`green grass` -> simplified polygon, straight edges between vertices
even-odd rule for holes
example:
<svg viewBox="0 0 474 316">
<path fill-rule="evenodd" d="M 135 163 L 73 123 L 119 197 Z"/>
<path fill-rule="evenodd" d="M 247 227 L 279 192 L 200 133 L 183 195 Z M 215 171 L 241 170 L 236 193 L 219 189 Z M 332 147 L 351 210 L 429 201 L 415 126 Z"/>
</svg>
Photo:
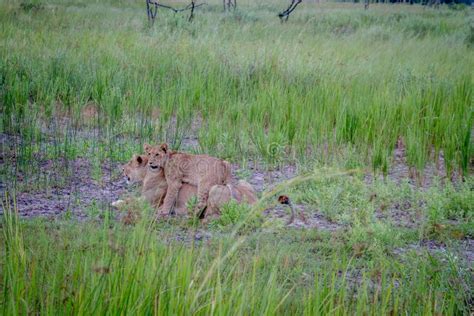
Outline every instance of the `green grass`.
<svg viewBox="0 0 474 316">
<path fill-rule="evenodd" d="M 123 211 L 133 225 L 125 225 L 98 200 L 84 210 L 88 218 L 78 222 L 70 209 L 54 219 L 18 219 L 14 204 L 5 195 L 0 222 L 0 311 L 1 315 L 35 314 L 175 314 L 221 315 L 302 314 L 307 315 L 468 314 L 472 307 L 472 262 L 467 262 L 462 245 L 474 237 L 474 202 L 472 169 L 473 79 L 473 15 L 470 9 L 443 6 L 439 9 L 420 6 L 373 4 L 365 11 L 362 4 L 303 2 L 284 24 L 275 15 L 287 4 L 280 1 L 240 1 L 237 11 L 223 14 L 221 1 L 213 0 L 197 10 L 194 21 L 188 24 L 186 15 L 161 10 L 153 27 L 147 21 L 142 1 L 44 0 L 18 1 L 0 0 L 0 125 L 1 149 L 0 182 L 7 195 L 36 190 L 48 192 L 70 185 L 75 174 L 73 160 L 80 157 L 90 161 L 90 176 L 99 184 L 109 172 L 101 167 L 104 162 L 125 162 L 147 143 L 169 142 L 173 148 L 214 155 L 239 164 L 238 178 L 249 178 L 252 172 L 246 165 L 256 162 L 269 168 L 295 163 L 301 176 L 273 186 L 253 209 L 232 203 L 223 208 L 221 217 L 204 224 L 188 219 L 154 220 L 151 207 L 138 202 Z M 362 178 L 370 170 L 387 174 L 393 166 L 393 154 L 398 138 L 405 144 L 407 165 L 419 173 L 442 154 L 447 174 L 460 173 L 465 181 L 451 182 L 434 177 L 430 188 L 420 189 L 403 180 L 375 177 L 370 184 Z M 303 207 L 307 216 L 320 215 L 337 229 L 290 229 L 281 218 L 262 215 L 280 193 L 288 194 L 296 205 Z M 425 243 L 439 244 L 442 250 L 430 249 Z"/>
<path fill-rule="evenodd" d="M 350 163 L 388 172 L 396 139 L 401 136 L 406 145 L 408 164 L 420 170 L 443 150 L 447 171 L 458 170 L 466 174 L 473 151 L 471 141 L 474 56 L 468 40 L 471 35 L 472 14 L 470 10 L 454 11 L 444 7 L 438 10 L 417 6 L 372 5 L 366 12 L 361 5 L 341 4 L 302 4 L 286 24 L 274 17 L 281 6 L 281 2 L 243 3 L 235 13 L 223 14 L 220 1 L 199 8 L 194 23 L 188 23 L 183 15 L 161 10 L 154 26 L 148 26 L 143 4 L 124 1 L 95 2 L 39 1 L 41 9 L 24 10 L 17 2 L 1 1 L 0 91 L 2 111 L 0 131 L 22 136 L 21 147 L 16 149 L 16 163 L 30 175 L 36 168 L 30 162 L 37 154 L 72 158 L 81 155 L 124 161 L 134 152 L 142 151 L 140 143 L 168 141 L 177 149 L 185 137 L 198 136 L 198 143 L 191 150 L 212 154 L 238 162 L 247 159 L 262 159 L 268 163 L 320 161 L 330 164 L 340 149 L 351 148 L 356 152 Z M 193 123 L 201 128 L 190 128 Z"/>
<path fill-rule="evenodd" d="M 467 261 L 462 249 L 463 240 L 474 236 L 472 179 L 457 188 L 450 186 L 433 186 L 429 191 L 421 191 L 412 186 L 379 182 L 364 186 L 360 177 L 336 170 L 317 170 L 310 174 L 287 181 L 264 193 L 258 204 L 251 209 L 231 203 L 222 209 L 222 216 L 206 224 L 182 218 L 159 221 L 154 220 L 154 210 L 142 203 L 134 204 L 125 211 L 134 214 L 131 226 L 113 219 L 115 215 L 92 206 L 89 218 L 83 222 L 70 220 L 66 213 L 63 218 L 22 220 L 17 217 L 13 204 L 2 204 L 5 213 L 0 222 L 1 259 L 0 264 L 0 309 L 4 315 L 31 313 L 52 314 L 196 314 L 200 315 L 221 314 L 309 314 L 365 315 L 396 314 L 467 314 L 472 305 L 472 262 Z M 261 212 L 272 205 L 273 198 L 282 190 L 290 194 L 295 202 L 306 199 L 305 205 L 317 207 L 341 227 L 336 230 L 286 228 L 279 220 L 261 216 Z M 375 213 L 398 203 L 409 203 L 403 211 L 408 214 L 422 212 L 417 227 L 401 227 L 397 218 L 378 218 Z M 423 247 L 424 241 L 434 241 L 444 246 L 440 250 Z"/>
<path fill-rule="evenodd" d="M 1 279 L 3 284 L 0 307 L 4 315 L 30 313 L 53 314 L 196 314 L 200 315 L 221 314 L 353 314 L 401 314 L 408 312 L 418 314 L 467 314 L 467 303 L 471 287 L 469 272 L 454 253 L 436 254 L 409 252 L 403 255 L 396 255 L 390 250 L 414 240 L 413 235 L 399 233 L 395 239 L 393 232 L 384 228 L 373 231 L 363 241 L 372 243 L 367 249 L 350 243 L 368 231 L 360 227 L 332 234 L 317 230 L 258 232 L 237 237 L 214 231 L 214 237 L 207 241 L 193 242 L 194 228 L 184 223 L 156 223 L 145 213 L 140 221 L 131 227 L 106 219 L 102 222 L 90 221 L 83 223 L 64 221 L 48 222 L 44 220 L 19 221 L 12 209 L 8 209 L 2 221 L 2 254 Z M 188 236 L 188 242 L 176 241 L 178 236 Z"/>
</svg>

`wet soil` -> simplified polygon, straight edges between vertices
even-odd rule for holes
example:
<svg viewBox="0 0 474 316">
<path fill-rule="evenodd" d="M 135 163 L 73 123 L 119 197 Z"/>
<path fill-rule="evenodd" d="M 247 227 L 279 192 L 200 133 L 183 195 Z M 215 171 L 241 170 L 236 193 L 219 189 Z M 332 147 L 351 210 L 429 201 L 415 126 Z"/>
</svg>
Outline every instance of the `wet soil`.
<svg viewBox="0 0 474 316">
<path fill-rule="evenodd" d="M 452 255 L 456 256 L 454 260 L 460 259 L 471 265 L 471 268 L 474 261 L 474 239 L 465 239 L 458 242 L 455 247 L 448 247 L 444 242 L 432 240 L 424 240 L 418 243 L 409 244 L 403 247 L 397 248 L 392 251 L 396 255 L 402 256 L 408 253 L 413 252 L 420 254 L 427 250 L 431 255 L 439 255 L 443 256 Z"/>
<path fill-rule="evenodd" d="M 120 164 L 111 162 L 103 164 L 100 168 L 99 177 L 90 160 L 83 158 L 79 158 L 65 162 L 58 169 L 58 163 L 37 156 L 40 175 L 46 173 L 49 177 L 63 179 L 63 184 L 44 188 L 25 189 L 16 192 L 16 207 L 20 215 L 25 218 L 41 216 L 46 217 L 59 217 L 67 215 L 73 218 L 84 219 L 91 216 L 94 211 L 111 210 L 111 203 L 119 199 L 126 194 L 133 194 L 134 189 L 128 186 L 120 171 Z M 414 178 L 407 164 L 403 142 L 399 141 L 394 156 L 394 163 L 387 176 L 392 180 L 398 182 L 409 180 L 412 185 L 422 189 L 429 187 L 436 177 L 447 178 L 442 153 L 439 154 L 438 163 L 427 165 L 423 178 Z M 298 172 L 296 166 L 286 165 L 270 170 L 254 162 L 249 162 L 246 171 L 247 175 L 246 179 L 258 192 L 262 192 L 277 183 L 297 176 Z M 287 226 L 294 228 L 317 229 L 329 231 L 335 231 L 341 229 L 344 225 L 330 221 L 320 212 L 305 205 L 295 205 L 298 215 L 292 224 Z M 376 211 L 376 218 L 390 220 L 394 225 L 409 228 L 416 228 L 422 220 L 419 214 L 409 211 L 411 206 L 401 202 Z M 290 210 L 281 205 L 266 210 L 264 214 L 267 218 L 280 219 L 286 223 L 290 216 Z M 447 249 L 428 240 L 425 244 L 411 245 L 397 251 L 401 253 L 413 249 L 426 249 L 433 251 Z M 466 239 L 463 243 L 464 247 L 461 252 L 468 261 L 474 262 L 474 240 Z M 5 158 L 9 150 L 4 150 L 12 140 L 1 134 L 2 148 L 0 159 L 0 165 L 12 160 Z M 1 179 L 0 184 L 0 189 L 3 199 L 7 190 L 11 192 L 11 179 Z M 17 174 L 16 182 L 20 184 L 25 183 L 29 180 L 23 174 Z M 241 166 L 234 164 L 233 169 L 234 180 L 237 181 L 237 175 L 241 170 Z M 367 174 L 364 179 L 369 185 L 373 180 L 373 175 Z M 196 142 L 196 138 L 186 140 L 185 146 L 191 146 Z M 208 232 L 204 232 L 194 239 L 210 238 Z M 0 215 L 4 211 L 0 205 Z"/>
<path fill-rule="evenodd" d="M 120 170 L 119 164 L 108 163 L 102 166 L 100 172 L 102 176 L 97 182 L 92 175 L 92 165 L 86 158 L 79 158 L 69 162 L 67 167 L 58 168 L 56 163 L 49 161 L 45 161 L 40 164 L 42 168 L 41 172 L 47 173 L 52 178 L 62 178 L 65 183 L 59 186 L 55 185 L 43 189 L 39 188 L 29 189 L 25 189 L 15 193 L 15 197 L 16 207 L 20 216 L 25 217 L 32 217 L 41 216 L 52 217 L 61 216 L 67 214 L 79 218 L 86 218 L 88 209 L 95 207 L 98 209 L 109 209 L 112 202 L 120 198 L 122 195 L 130 190 L 127 186 L 125 178 L 118 174 L 116 170 Z M 19 173 L 17 181 L 20 185 L 28 180 Z M 12 187 L 8 188 L 8 184 L 4 184 L 2 190 L 8 189 L 11 195 L 13 192 Z M 3 210 L 0 206 L 0 214 Z M 56 166 L 57 170 L 51 169 Z"/>
<path fill-rule="evenodd" d="M 92 207 L 109 209 L 111 202 L 118 200 L 123 195 L 133 191 L 126 183 L 124 178 L 120 173 L 121 167 L 119 163 L 106 162 L 100 168 L 100 176 L 95 169 L 95 176 L 92 175 L 93 164 L 85 158 L 80 158 L 60 164 L 37 156 L 39 162 L 39 173 L 54 179 L 62 179 L 64 183 L 58 186 L 30 189 L 22 189 L 16 193 L 16 206 L 20 215 L 25 217 L 44 216 L 59 216 L 67 212 L 75 217 L 84 218 L 87 214 L 87 210 Z M 286 165 L 277 167 L 271 170 L 256 162 L 249 162 L 245 171 L 247 175 L 246 179 L 259 193 L 282 181 L 290 179 L 298 175 L 297 167 L 293 165 Z M 419 214 L 409 211 L 411 206 L 404 202 L 389 205 L 386 209 L 376 210 L 376 218 L 390 220 L 396 225 L 415 229 L 420 221 Z M 319 228 L 329 230 L 336 230 L 340 225 L 329 221 L 319 212 L 304 205 L 296 205 L 306 219 L 297 218 L 293 224 L 294 227 L 309 228 Z M 413 182 L 413 186 L 417 185 L 416 180 L 411 179 L 409 169 L 406 163 L 404 144 L 400 140 L 395 151 L 393 167 L 388 175 L 390 179 L 398 182 L 408 179 Z M 446 172 L 430 164 L 425 171 L 423 181 L 425 187 L 429 186 L 435 178 Z M 276 218 L 288 218 L 290 211 L 280 206 L 265 211 L 265 215 Z M 3 196 L 8 187 L 13 182 L 9 181 L 0 181 L 0 190 Z M 234 180 L 237 181 L 237 176 L 242 170 L 239 165 L 233 164 L 233 170 Z M 20 184 L 27 182 L 26 176 L 17 173 L 15 181 Z M 192 148 L 195 140 L 185 138 L 184 146 Z M 1 138 L 3 145 L 6 141 L 13 144 L 13 140 L 3 134 Z M 6 151 L 2 150 L 0 164 L 6 164 L 8 159 L 3 159 Z M 373 180 L 373 176 L 367 173 L 365 180 L 369 185 Z M 445 165 L 442 160 L 440 166 Z"/>
</svg>

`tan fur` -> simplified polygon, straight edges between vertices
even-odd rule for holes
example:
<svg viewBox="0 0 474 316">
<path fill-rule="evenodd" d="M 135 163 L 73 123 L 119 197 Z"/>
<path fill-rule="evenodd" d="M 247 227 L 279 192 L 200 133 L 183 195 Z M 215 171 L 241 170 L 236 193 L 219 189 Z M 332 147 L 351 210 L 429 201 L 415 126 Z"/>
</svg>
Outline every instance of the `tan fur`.
<svg viewBox="0 0 474 316">
<path fill-rule="evenodd" d="M 155 147 L 145 144 L 144 148 L 149 158 L 148 164 L 151 171 L 158 172 L 163 168 L 168 187 L 161 211 L 164 213 L 169 213 L 177 198 L 181 188 L 185 183 L 193 185 L 197 187 L 197 209 L 200 217 L 205 211 L 210 190 L 213 185 L 224 185 L 230 183 L 231 177 L 230 168 L 230 164 L 220 159 L 204 155 L 195 155 L 170 151 L 167 144 L 163 144 Z"/>
<path fill-rule="evenodd" d="M 148 166 L 148 157 L 145 155 L 134 155 L 128 163 L 124 165 L 123 172 L 129 182 L 133 182 L 140 183 L 142 187 L 141 193 L 143 198 L 156 207 L 160 206 L 163 202 L 167 189 L 167 185 L 163 170 L 162 169 L 158 172 L 150 172 Z M 188 200 L 197 193 L 197 187 L 188 184 L 184 184 L 179 192 L 175 207 L 175 211 L 179 214 L 187 214 L 186 206 Z"/>
<path fill-rule="evenodd" d="M 159 206 L 156 201 L 160 198 L 155 195 L 162 195 L 163 191 L 166 193 L 167 186 L 164 172 L 149 172 L 147 155 L 133 155 L 132 159 L 123 167 L 123 172 L 129 182 L 142 184 L 142 195 L 151 205 Z M 233 199 L 240 203 L 254 204 L 257 200 L 256 194 L 252 186 L 244 180 L 240 180 L 237 185 L 230 184 L 224 185 L 216 185 L 211 188 L 209 194 L 207 215 L 219 215 L 221 206 Z M 195 196 L 197 192 L 197 187 L 189 184 L 183 184 L 179 192 L 175 209 L 178 214 L 187 214 L 187 203 L 191 197 Z M 127 201 L 118 200 L 117 206 Z M 161 196 L 161 204 L 165 197 Z"/>
<path fill-rule="evenodd" d="M 257 197 L 255 192 L 252 186 L 246 181 L 240 180 L 237 185 L 227 184 L 229 185 L 216 185 L 212 187 L 209 193 L 208 206 L 207 214 L 210 216 L 216 215 L 220 215 L 220 209 L 224 204 L 229 202 L 232 199 L 236 200 L 239 203 L 247 203 L 251 205 L 257 202 Z"/>
</svg>

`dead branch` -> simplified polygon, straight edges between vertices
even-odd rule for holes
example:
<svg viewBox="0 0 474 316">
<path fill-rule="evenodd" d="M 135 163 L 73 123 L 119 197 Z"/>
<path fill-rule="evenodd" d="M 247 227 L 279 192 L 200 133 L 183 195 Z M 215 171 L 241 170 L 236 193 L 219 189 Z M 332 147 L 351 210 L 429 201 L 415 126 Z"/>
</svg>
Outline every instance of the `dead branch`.
<svg viewBox="0 0 474 316">
<path fill-rule="evenodd" d="M 235 10 L 237 6 L 237 0 L 223 0 L 223 3 L 224 11 L 230 10 L 229 11 L 232 9 Z"/>
<path fill-rule="evenodd" d="M 191 0 L 191 3 L 185 7 L 180 9 L 175 8 L 167 5 L 162 4 L 155 0 L 146 0 L 146 4 L 148 20 L 152 22 L 152 24 L 154 23 L 157 13 L 158 7 L 166 8 L 167 9 L 171 10 L 175 13 L 181 12 L 185 11 L 190 10 L 190 15 L 188 19 L 188 21 L 192 21 L 194 17 L 194 10 L 199 7 L 205 5 L 206 5 L 206 3 L 202 3 L 198 4 L 195 3 L 195 0 Z"/>
<path fill-rule="evenodd" d="M 302 1 L 303 0 L 292 0 L 292 1 L 289 7 L 285 10 L 279 13 L 278 16 L 282 22 L 288 20 L 289 16 L 296 8 Z"/>
<path fill-rule="evenodd" d="M 189 22 L 193 20 L 194 16 L 195 3 L 194 0 L 191 0 L 191 8 L 190 15 L 188 19 Z"/>
<path fill-rule="evenodd" d="M 151 22 L 153 23 L 155 19 L 157 13 L 158 5 L 157 3 L 153 3 L 152 1 L 148 0 L 146 0 L 147 15 L 149 22 Z M 152 4 L 154 7 L 154 12 L 153 9 Z"/>
</svg>

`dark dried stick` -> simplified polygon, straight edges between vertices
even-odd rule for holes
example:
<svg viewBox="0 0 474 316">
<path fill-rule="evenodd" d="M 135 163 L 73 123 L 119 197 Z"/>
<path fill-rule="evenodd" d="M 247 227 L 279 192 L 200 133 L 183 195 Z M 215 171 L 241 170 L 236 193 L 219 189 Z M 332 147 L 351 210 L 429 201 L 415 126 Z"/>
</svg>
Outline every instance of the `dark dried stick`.
<svg viewBox="0 0 474 316">
<path fill-rule="evenodd" d="M 281 21 L 287 21 L 289 17 L 289 16 L 296 8 L 302 1 L 303 0 L 292 0 L 291 4 L 290 5 L 287 9 L 280 13 L 278 15 Z"/>
<path fill-rule="evenodd" d="M 194 16 L 195 3 L 194 0 L 191 0 L 191 9 L 190 14 L 188 20 L 190 23 L 193 20 Z"/>
<path fill-rule="evenodd" d="M 236 0 L 223 0 L 223 5 L 224 11 L 231 10 L 232 7 L 234 11 L 235 10 L 237 6 L 237 4 Z"/>
<path fill-rule="evenodd" d="M 188 10 L 191 10 L 190 16 L 188 20 L 190 21 L 193 19 L 194 15 L 194 10 L 199 7 L 207 4 L 203 3 L 196 5 L 195 0 L 192 0 L 190 4 L 185 7 L 181 9 L 177 9 L 173 7 L 166 5 L 164 5 L 156 1 L 152 0 L 146 0 L 147 12 L 148 19 L 150 20 L 153 24 L 156 17 L 158 8 L 159 7 L 165 8 L 171 10 L 176 13 Z M 152 6 L 152 5 L 154 6 L 154 11 Z"/>
<path fill-rule="evenodd" d="M 180 12 L 185 11 L 191 9 L 192 9 L 193 5 L 192 3 L 188 5 L 185 8 L 181 9 L 176 9 L 176 12 Z M 208 3 L 204 3 L 198 4 L 196 5 L 194 1 L 194 9 L 195 9 L 202 6 L 207 4 Z"/>
<path fill-rule="evenodd" d="M 151 17 L 150 12 L 150 5 L 149 0 L 146 0 L 146 7 L 148 20 L 150 21 Z"/>
<path fill-rule="evenodd" d="M 150 0 L 146 0 L 147 15 L 149 22 L 150 20 L 153 24 L 154 22 L 156 17 L 159 4 L 156 2 Z M 154 10 L 152 6 L 152 4 L 154 6 Z"/>
</svg>

